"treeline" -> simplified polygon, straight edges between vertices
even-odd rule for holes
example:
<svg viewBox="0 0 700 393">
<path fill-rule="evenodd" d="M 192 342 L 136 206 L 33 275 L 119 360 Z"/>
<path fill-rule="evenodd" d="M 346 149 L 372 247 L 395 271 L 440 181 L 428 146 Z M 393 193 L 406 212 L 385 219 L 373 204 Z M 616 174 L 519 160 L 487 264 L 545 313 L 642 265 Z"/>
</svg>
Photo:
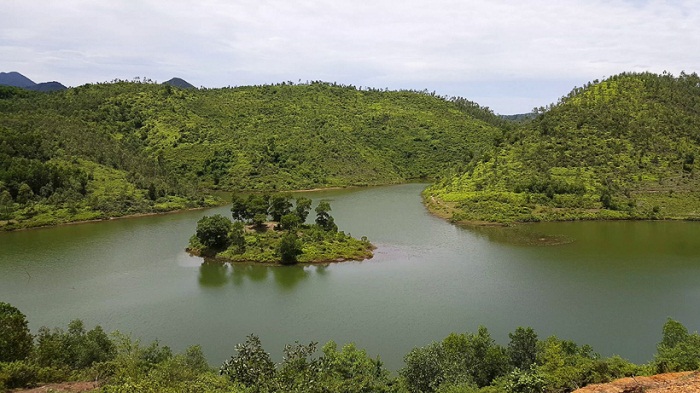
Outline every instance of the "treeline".
<svg viewBox="0 0 700 393">
<path fill-rule="evenodd" d="M 110 83 L 91 84 L 47 94 L 0 86 L 0 228 L 7 229 L 135 213 L 168 210 L 208 204 L 199 197 L 207 189 L 271 191 L 336 186 L 388 184 L 414 179 L 433 179 L 454 168 L 463 167 L 492 148 L 495 140 L 501 138 L 500 119 L 487 109 L 460 98 L 449 99 L 425 92 L 365 89 L 329 83 L 282 84 L 216 89 L 180 89 L 139 79 L 132 82 L 115 80 Z"/>
<path fill-rule="evenodd" d="M 432 208 L 450 216 L 457 221 L 495 221 L 502 222 L 547 220 L 606 219 L 700 219 L 696 207 L 700 201 L 700 182 L 698 174 L 700 151 L 700 78 L 697 74 L 659 75 L 648 73 L 624 73 L 573 90 L 554 105 L 537 109 L 537 117 L 507 132 L 502 148 L 475 161 L 462 172 L 443 180 L 426 192 L 429 204 L 434 198 L 448 203 L 441 206 L 433 203 Z"/>
<path fill-rule="evenodd" d="M 0 389 L 30 387 L 43 383 L 69 381 L 98 381 L 102 392 L 386 392 L 408 393 L 568 392 L 592 383 L 600 383 L 623 377 L 700 369 L 700 335 L 690 332 L 680 323 L 670 319 L 664 324 L 656 355 L 651 362 L 641 365 L 633 364 L 619 357 L 603 358 L 589 346 L 551 337 L 541 340 L 531 328 L 519 328 L 510 334 L 507 346 L 498 345 L 483 326 L 476 333 L 452 334 L 441 341 L 412 349 L 404 358 L 404 366 L 394 376 L 385 368 L 379 357 L 374 358 L 351 344 L 340 347 L 331 341 L 319 348 L 317 343 L 285 345 L 283 360 L 276 364 L 255 335 L 249 336 L 245 342 L 234 346 L 231 358 L 215 369 L 208 364 L 200 347 L 194 345 L 179 355 L 157 341 L 147 345 L 120 333 L 107 334 L 98 326 L 88 331 L 80 320 L 71 321 L 67 329 L 42 327 L 35 336 L 30 333 L 25 316 L 12 305 L 0 303 Z"/>
</svg>

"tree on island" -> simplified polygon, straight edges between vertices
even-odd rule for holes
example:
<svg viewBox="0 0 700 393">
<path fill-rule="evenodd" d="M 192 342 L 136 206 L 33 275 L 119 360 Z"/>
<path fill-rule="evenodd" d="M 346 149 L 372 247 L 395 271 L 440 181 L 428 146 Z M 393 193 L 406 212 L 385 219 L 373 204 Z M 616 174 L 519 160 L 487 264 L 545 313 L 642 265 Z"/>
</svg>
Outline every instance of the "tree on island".
<svg viewBox="0 0 700 393">
<path fill-rule="evenodd" d="M 282 265 L 297 264 L 297 257 L 303 253 L 302 245 L 298 238 L 297 234 L 293 231 L 288 231 L 282 238 L 279 244 L 278 252 L 280 256 Z"/>
<path fill-rule="evenodd" d="M 337 226 L 334 221 L 334 218 L 330 214 L 331 208 L 330 204 L 326 201 L 321 201 L 315 210 L 317 215 L 315 222 L 319 226 L 325 230 L 331 232 L 337 232 Z"/>
<path fill-rule="evenodd" d="M 268 211 L 273 221 L 279 222 L 284 215 L 291 213 L 292 203 L 288 200 L 292 198 L 288 195 L 280 194 L 276 194 L 271 197 L 269 201 L 269 207 Z"/>
<path fill-rule="evenodd" d="M 295 213 L 299 218 L 302 225 L 306 220 L 310 212 L 312 204 L 312 200 L 308 198 L 304 197 L 300 197 L 296 199 Z"/>
<path fill-rule="evenodd" d="M 211 216 L 205 216 L 197 222 L 196 235 L 200 243 L 209 249 L 216 250 L 225 249 L 229 244 L 229 234 L 233 227 L 232 223 L 229 219 L 218 214 Z"/>
</svg>

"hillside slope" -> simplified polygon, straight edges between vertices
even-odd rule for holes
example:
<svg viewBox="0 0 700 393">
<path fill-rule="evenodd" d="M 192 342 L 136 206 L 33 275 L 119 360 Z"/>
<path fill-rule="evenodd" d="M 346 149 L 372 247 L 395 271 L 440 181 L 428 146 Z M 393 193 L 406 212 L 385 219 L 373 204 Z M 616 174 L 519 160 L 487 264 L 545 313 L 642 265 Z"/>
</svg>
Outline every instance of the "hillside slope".
<svg viewBox="0 0 700 393">
<path fill-rule="evenodd" d="M 26 208 L 40 206 L 43 212 L 57 211 L 56 207 L 81 214 L 66 213 L 60 221 L 90 217 L 94 214 L 109 216 L 203 204 L 201 189 L 243 190 L 286 190 L 336 186 L 384 184 L 437 177 L 449 169 L 462 167 L 491 150 L 501 135 L 501 119 L 467 100 L 449 101 L 426 93 L 365 90 L 319 82 L 301 85 L 286 84 L 218 89 L 179 89 L 172 86 L 118 81 L 113 83 L 82 86 L 48 95 L 7 88 L 0 90 L 0 194 L 4 192 L 0 207 L 0 220 L 24 222 L 37 216 Z M 51 216 L 39 221 L 51 223 Z"/>
<path fill-rule="evenodd" d="M 674 76 L 645 74 L 623 74 L 576 89 L 528 123 L 506 136 L 508 143 L 496 154 L 471 166 L 462 174 L 440 182 L 426 191 L 425 198 L 431 209 L 456 221 L 477 221 L 500 222 L 552 220 L 652 218 L 700 219 L 700 184 L 698 169 L 700 162 L 700 78 L 695 74 Z"/>
</svg>

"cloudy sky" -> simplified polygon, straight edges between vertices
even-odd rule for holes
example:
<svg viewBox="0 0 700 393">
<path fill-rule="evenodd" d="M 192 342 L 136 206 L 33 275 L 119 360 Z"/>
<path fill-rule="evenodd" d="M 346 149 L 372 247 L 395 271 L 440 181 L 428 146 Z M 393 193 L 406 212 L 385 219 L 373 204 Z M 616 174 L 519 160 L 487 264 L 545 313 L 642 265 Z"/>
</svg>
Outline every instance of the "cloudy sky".
<svg viewBox="0 0 700 393">
<path fill-rule="evenodd" d="M 0 6 L 0 71 L 18 71 L 36 82 L 57 80 L 69 86 L 143 76 L 161 82 L 178 75 L 196 86 L 215 87 L 295 81 L 320 80 L 380 88 L 430 90 L 442 95 L 466 97 L 503 114 L 529 112 L 533 107 L 549 104 L 576 86 L 625 71 L 700 72 L 700 0 L 282 0 L 3 0 Z"/>
</svg>

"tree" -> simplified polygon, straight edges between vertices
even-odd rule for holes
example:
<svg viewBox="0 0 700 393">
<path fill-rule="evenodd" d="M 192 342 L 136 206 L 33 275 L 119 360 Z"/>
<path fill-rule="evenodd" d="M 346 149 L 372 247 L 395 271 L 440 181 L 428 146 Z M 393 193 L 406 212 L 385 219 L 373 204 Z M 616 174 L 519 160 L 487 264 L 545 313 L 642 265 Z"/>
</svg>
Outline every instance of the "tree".
<svg viewBox="0 0 700 393">
<path fill-rule="evenodd" d="M 235 349 L 237 354 L 225 362 L 220 369 L 220 373 L 229 377 L 232 382 L 237 382 L 241 383 L 247 387 L 255 387 L 257 391 L 266 391 L 262 388 L 271 383 L 276 374 L 274 362 L 271 359 L 269 353 L 265 352 L 258 337 L 254 335 L 247 336 L 246 343 L 236 345 Z"/>
<path fill-rule="evenodd" d="M 210 249 L 223 249 L 227 247 L 229 243 L 229 233 L 232 229 L 232 223 L 229 219 L 218 214 L 211 216 L 205 216 L 197 222 L 196 235 L 201 244 Z"/>
<path fill-rule="evenodd" d="M 238 221 L 233 223 L 231 230 L 229 234 L 229 244 L 234 245 L 238 248 L 238 253 L 244 253 L 246 248 L 245 237 L 245 226 L 242 222 Z"/>
<path fill-rule="evenodd" d="M 278 252 L 280 256 L 282 264 L 287 265 L 293 264 L 297 263 L 297 257 L 303 253 L 301 244 L 296 233 L 292 231 L 285 233 L 280 241 Z"/>
<path fill-rule="evenodd" d="M 30 186 L 26 183 L 22 183 L 19 187 L 16 200 L 17 200 L 17 202 L 21 204 L 25 204 L 32 200 L 34 196 L 34 194 Z"/>
<path fill-rule="evenodd" d="M 248 219 L 248 205 L 246 201 L 240 196 L 234 193 L 231 198 L 232 205 L 231 210 L 233 219 L 237 221 L 243 221 Z"/>
<path fill-rule="evenodd" d="M 311 209 L 312 204 L 312 200 L 308 198 L 304 197 L 298 197 L 296 201 L 295 211 L 300 220 L 301 224 L 305 222 L 308 216 Z"/>
<path fill-rule="evenodd" d="M 255 195 L 251 194 L 248 198 L 247 202 L 246 219 L 250 220 L 254 219 L 256 215 L 265 215 L 265 219 L 262 221 L 266 221 L 268 212 L 269 204 L 269 197 L 265 195 Z"/>
<path fill-rule="evenodd" d="M 507 352 L 510 359 L 510 365 L 521 370 L 529 370 L 530 366 L 536 362 L 537 354 L 537 347 L 538 339 L 537 335 L 532 328 L 528 327 L 529 328 L 518 327 L 513 333 L 509 333 L 510 341 L 507 348 Z"/>
<path fill-rule="evenodd" d="M 16 308 L 8 303 L 0 302 L 0 362 L 10 362 L 22 360 L 28 357 L 33 347 L 33 339 L 28 327 L 28 323 L 24 314 Z"/>
<path fill-rule="evenodd" d="M 13 201 L 11 195 L 8 190 L 4 190 L 0 192 L 0 219 L 9 219 L 13 209 Z"/>
<path fill-rule="evenodd" d="M 277 194 L 271 197 L 268 211 L 271 216 L 273 221 L 279 222 L 284 215 L 291 213 L 292 203 L 289 201 L 291 197 L 288 195 Z"/>
<path fill-rule="evenodd" d="M 285 230 L 292 230 L 298 228 L 301 223 L 299 216 L 295 214 L 291 213 L 285 215 L 281 217 L 279 224 L 280 229 Z"/>
<path fill-rule="evenodd" d="M 337 226 L 334 222 L 333 217 L 328 213 L 332 210 L 330 204 L 326 201 L 321 201 L 315 210 L 317 215 L 315 222 L 322 228 L 327 231 L 337 231 Z"/>
</svg>

